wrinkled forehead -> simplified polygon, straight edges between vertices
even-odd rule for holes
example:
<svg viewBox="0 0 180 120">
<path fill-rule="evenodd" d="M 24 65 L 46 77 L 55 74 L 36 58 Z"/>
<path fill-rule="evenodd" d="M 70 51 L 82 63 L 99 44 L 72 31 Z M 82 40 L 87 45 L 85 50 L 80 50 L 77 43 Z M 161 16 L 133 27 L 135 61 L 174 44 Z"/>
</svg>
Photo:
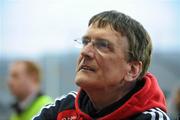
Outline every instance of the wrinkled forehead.
<svg viewBox="0 0 180 120">
<path fill-rule="evenodd" d="M 118 32 L 113 28 L 112 24 L 108 23 L 105 23 L 101 24 L 100 21 L 95 21 L 97 22 L 91 23 L 92 24 L 88 25 L 88 28 L 95 28 L 104 29 L 108 29 L 106 28 L 113 30 L 111 31 Z"/>
<path fill-rule="evenodd" d="M 102 37 L 108 37 L 106 36 L 116 37 L 117 39 L 121 37 L 121 33 L 118 32 L 113 29 L 111 25 L 107 24 L 106 26 L 100 27 L 99 27 L 97 23 L 92 23 L 94 24 L 90 24 L 87 29 L 86 34 L 90 35 L 91 33 L 95 33 L 100 35 Z"/>
</svg>

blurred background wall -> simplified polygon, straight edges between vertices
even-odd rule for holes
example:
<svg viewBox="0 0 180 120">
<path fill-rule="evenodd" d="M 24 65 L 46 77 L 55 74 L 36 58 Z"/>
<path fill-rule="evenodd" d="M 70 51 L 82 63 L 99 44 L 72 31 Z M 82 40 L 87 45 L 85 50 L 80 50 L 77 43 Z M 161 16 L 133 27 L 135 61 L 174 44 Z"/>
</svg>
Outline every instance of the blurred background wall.
<svg viewBox="0 0 180 120">
<path fill-rule="evenodd" d="M 77 88 L 73 81 L 75 74 L 75 69 L 77 58 L 80 50 L 74 46 L 73 40 L 80 37 L 86 31 L 88 21 L 93 15 L 105 10 L 117 10 L 129 15 L 142 23 L 149 33 L 153 41 L 153 53 L 152 62 L 149 71 L 156 75 L 159 81 L 159 83 L 166 95 L 169 109 L 169 113 L 172 113 L 173 104 L 172 100 L 174 90 L 178 87 L 180 87 L 180 16 L 180 0 L 128 0 L 124 1 L 120 0 L 49 0 L 0 0 L 0 120 L 7 120 L 9 111 L 10 111 L 9 106 L 13 99 L 8 90 L 7 85 L 8 66 L 12 62 L 19 59 L 25 59 L 37 62 L 41 67 L 43 73 L 42 86 L 42 90 L 47 94 L 54 98 L 55 98 L 72 90 L 77 90 Z"/>
</svg>

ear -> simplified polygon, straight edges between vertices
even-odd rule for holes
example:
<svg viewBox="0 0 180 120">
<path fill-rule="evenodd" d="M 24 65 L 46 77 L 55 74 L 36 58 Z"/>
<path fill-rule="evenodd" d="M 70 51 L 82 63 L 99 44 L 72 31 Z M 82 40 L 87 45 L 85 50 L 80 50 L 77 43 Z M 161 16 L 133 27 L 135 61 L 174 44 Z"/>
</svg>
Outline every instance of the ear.
<svg viewBox="0 0 180 120">
<path fill-rule="evenodd" d="M 126 81 L 130 81 L 128 82 L 136 80 L 139 76 L 142 70 L 142 62 L 140 61 L 133 61 L 129 63 L 130 67 L 129 66 L 129 70 L 126 76 Z"/>
</svg>

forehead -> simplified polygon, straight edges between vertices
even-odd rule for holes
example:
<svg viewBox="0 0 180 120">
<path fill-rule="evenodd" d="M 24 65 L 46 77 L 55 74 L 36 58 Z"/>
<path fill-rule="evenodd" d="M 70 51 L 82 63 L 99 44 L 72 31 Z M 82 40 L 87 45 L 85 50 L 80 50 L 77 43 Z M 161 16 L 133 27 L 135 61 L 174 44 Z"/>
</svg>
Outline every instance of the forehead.
<svg viewBox="0 0 180 120">
<path fill-rule="evenodd" d="M 22 71 L 25 71 L 26 69 L 26 67 L 24 63 L 20 62 L 16 63 L 15 63 L 10 66 L 10 70 L 11 72 L 15 72 L 20 71 L 18 72 Z"/>
<path fill-rule="evenodd" d="M 84 36 L 90 37 L 94 38 L 92 37 L 97 38 L 95 37 L 100 37 L 104 38 L 102 37 L 109 38 L 110 37 L 116 39 L 120 39 L 118 38 L 122 35 L 121 34 L 117 32 L 109 25 L 106 26 L 102 28 L 97 27 L 97 25 L 95 24 L 93 24 L 89 26 Z"/>
</svg>

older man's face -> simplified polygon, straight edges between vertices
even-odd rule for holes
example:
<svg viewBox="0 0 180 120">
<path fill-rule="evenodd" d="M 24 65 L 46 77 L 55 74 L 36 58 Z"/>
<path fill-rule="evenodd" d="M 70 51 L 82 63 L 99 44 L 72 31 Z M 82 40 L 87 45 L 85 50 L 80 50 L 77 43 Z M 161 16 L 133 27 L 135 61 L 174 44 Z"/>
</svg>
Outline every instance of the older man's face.
<svg viewBox="0 0 180 120">
<path fill-rule="evenodd" d="M 83 36 L 84 40 L 84 46 L 81 51 L 77 65 L 75 81 L 77 85 L 83 88 L 88 88 L 92 89 L 96 88 L 100 89 L 104 89 L 116 86 L 124 81 L 126 81 L 126 77 L 130 68 L 130 66 L 127 61 L 128 42 L 126 37 L 113 30 L 110 26 L 106 26 L 105 28 L 97 28 L 96 25 L 90 25 L 85 35 Z M 99 42 L 99 41 L 103 41 L 104 42 Z"/>
</svg>

